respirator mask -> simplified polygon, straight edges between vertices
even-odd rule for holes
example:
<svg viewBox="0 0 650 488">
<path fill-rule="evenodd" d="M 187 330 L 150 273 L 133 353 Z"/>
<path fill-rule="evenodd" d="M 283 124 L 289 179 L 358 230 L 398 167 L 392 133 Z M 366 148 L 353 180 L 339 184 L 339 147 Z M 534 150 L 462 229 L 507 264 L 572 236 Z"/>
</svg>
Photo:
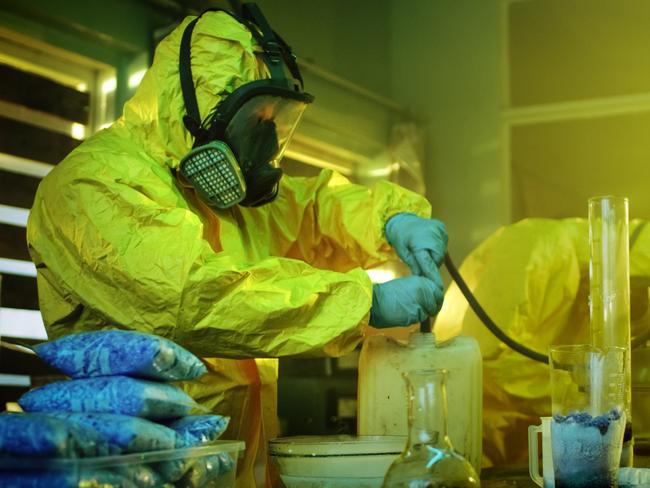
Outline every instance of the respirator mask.
<svg viewBox="0 0 650 488">
<path fill-rule="evenodd" d="M 261 54 L 271 75 L 270 79 L 254 81 L 240 86 L 219 103 L 204 122 L 200 118 L 191 70 L 190 53 L 191 35 L 200 15 L 187 25 L 181 41 L 179 67 L 181 85 L 186 111 L 183 122 L 195 139 L 194 148 L 180 162 L 179 171 L 206 204 L 217 209 L 226 209 L 238 204 L 245 206 L 258 206 L 273 201 L 277 194 L 282 173 L 279 163 L 305 109 L 314 100 L 313 96 L 302 91 L 302 81 L 295 58 L 287 44 L 274 33 L 255 4 L 243 4 L 241 18 L 234 17 L 248 28 L 263 50 Z"/>
</svg>

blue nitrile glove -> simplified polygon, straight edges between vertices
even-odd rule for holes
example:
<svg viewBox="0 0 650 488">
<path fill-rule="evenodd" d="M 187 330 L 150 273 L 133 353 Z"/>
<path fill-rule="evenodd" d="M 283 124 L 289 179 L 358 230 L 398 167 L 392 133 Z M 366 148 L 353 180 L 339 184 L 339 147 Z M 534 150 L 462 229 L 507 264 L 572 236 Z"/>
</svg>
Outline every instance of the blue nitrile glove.
<svg viewBox="0 0 650 488">
<path fill-rule="evenodd" d="M 424 276 L 436 282 L 439 286 L 443 286 L 438 267 L 443 262 L 448 240 L 446 229 L 441 221 L 419 217 L 411 213 L 398 213 L 390 218 L 385 225 L 385 233 L 388 241 L 394 248 L 399 257 L 408 265 L 412 273 L 419 276 Z"/>
<path fill-rule="evenodd" d="M 370 325 L 379 328 L 401 326 L 407 326 L 422 321 L 438 312 L 442 304 L 443 298 L 443 288 L 427 278 L 412 275 L 373 285 L 372 304 L 370 315 Z"/>
</svg>

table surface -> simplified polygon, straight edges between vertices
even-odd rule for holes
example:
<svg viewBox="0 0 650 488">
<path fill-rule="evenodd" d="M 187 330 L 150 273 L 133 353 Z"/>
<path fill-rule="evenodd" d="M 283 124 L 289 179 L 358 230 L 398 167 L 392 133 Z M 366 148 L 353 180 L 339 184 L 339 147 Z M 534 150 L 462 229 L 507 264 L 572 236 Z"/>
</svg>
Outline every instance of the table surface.
<svg viewBox="0 0 650 488">
<path fill-rule="evenodd" d="M 485 468 L 481 471 L 481 488 L 540 488 L 530 479 L 527 465 L 517 466 Z M 650 468 L 650 445 L 640 445 L 641 449 L 635 448 L 635 452 L 634 467 Z"/>
<path fill-rule="evenodd" d="M 539 488 L 530 478 L 528 471 L 528 465 L 524 466 L 500 467 L 484 468 L 481 473 L 481 488 Z"/>
</svg>

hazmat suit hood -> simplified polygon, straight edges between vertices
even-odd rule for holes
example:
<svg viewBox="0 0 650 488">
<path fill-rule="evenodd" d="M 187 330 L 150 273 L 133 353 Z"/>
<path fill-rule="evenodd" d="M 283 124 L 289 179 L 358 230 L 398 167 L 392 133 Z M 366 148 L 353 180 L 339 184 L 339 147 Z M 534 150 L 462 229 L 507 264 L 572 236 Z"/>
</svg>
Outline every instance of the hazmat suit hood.
<svg viewBox="0 0 650 488">
<path fill-rule="evenodd" d="M 123 116 L 114 126 L 126 129 L 143 148 L 147 154 L 160 163 L 170 168 L 177 168 L 180 160 L 189 152 L 194 143 L 192 135 L 188 132 L 183 123 L 185 107 L 181 90 L 179 71 L 179 55 L 181 39 L 186 26 L 192 21 L 194 17 L 188 17 L 158 44 L 153 62 L 132 99 L 125 104 Z M 192 71 L 199 112 L 203 121 L 225 97 L 239 87 L 249 82 L 270 77 L 262 59 L 256 56 L 261 50 L 249 30 L 225 11 L 206 12 L 199 20 L 192 35 L 191 52 Z"/>
</svg>

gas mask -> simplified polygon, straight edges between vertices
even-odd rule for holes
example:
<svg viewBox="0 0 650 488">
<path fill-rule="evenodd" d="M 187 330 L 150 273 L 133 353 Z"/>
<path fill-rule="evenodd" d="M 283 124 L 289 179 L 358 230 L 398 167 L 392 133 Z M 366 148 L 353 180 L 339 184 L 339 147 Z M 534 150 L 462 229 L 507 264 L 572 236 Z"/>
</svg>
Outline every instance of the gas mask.
<svg viewBox="0 0 650 488">
<path fill-rule="evenodd" d="M 194 188 L 201 199 L 209 206 L 218 209 L 226 209 L 238 204 L 245 206 L 258 206 L 273 201 L 277 195 L 282 171 L 278 165 L 307 105 L 313 101 L 313 96 L 302 91 L 302 81 L 295 58 L 287 44 L 273 32 L 256 4 L 243 4 L 241 18 L 234 17 L 248 28 L 263 50 L 261 55 L 271 75 L 270 79 L 254 81 L 240 86 L 219 103 L 204 122 L 200 119 L 191 69 L 190 54 L 191 35 L 200 16 L 189 23 L 184 32 L 181 42 L 179 65 L 182 92 L 187 112 L 183 120 L 186 127 L 195 139 L 194 148 L 180 161 L 179 172 Z"/>
</svg>

